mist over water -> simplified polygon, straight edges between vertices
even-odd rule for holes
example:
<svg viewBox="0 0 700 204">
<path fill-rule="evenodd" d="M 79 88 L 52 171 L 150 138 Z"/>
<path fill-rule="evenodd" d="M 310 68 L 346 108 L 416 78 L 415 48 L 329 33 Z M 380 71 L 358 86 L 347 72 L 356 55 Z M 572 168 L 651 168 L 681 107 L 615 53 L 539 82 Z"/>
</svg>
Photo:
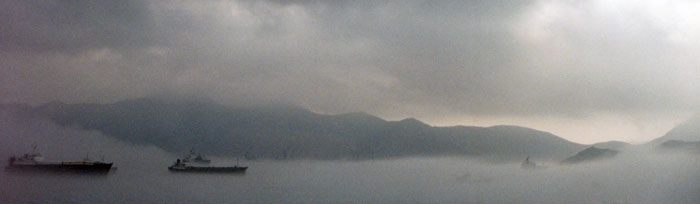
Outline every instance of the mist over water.
<svg viewBox="0 0 700 204">
<path fill-rule="evenodd" d="M 442 203 L 501 203 L 700 204 L 700 29 L 699 1 L 587 1 L 559 0 L 513 1 L 467 0 L 428 1 L 318 0 L 131 1 L 93 0 L 88 1 L 0 0 L 0 203 Z M 34 144 L 47 161 L 111 161 L 116 168 L 105 175 L 55 174 L 4 171 L 10 157 L 31 152 Z M 248 168 L 244 175 L 175 173 L 166 168 L 192 149 L 208 156 L 217 167 L 238 164 L 237 155 Z"/>
<path fill-rule="evenodd" d="M 103 154 L 105 161 L 114 162 L 118 169 L 105 176 L 35 174 L 0 172 L 0 203 L 612 203 L 696 203 L 700 198 L 700 159 L 697 154 L 675 153 L 659 153 L 649 149 L 637 148 L 628 149 L 613 159 L 596 162 L 565 166 L 532 158 L 541 168 L 530 170 L 521 169 L 519 163 L 490 163 L 466 157 L 410 158 L 389 160 L 331 161 L 292 160 L 288 161 L 240 161 L 250 167 L 244 175 L 170 173 L 167 168 L 178 156 L 151 146 L 142 146 L 124 143 L 96 132 L 60 127 L 49 121 L 8 117 L 4 114 L 0 123 L 0 154 L 3 158 L 0 164 L 5 167 L 7 155 L 30 152 L 32 143 L 37 143 L 41 152 L 47 160 L 80 160 L 87 154 L 98 161 Z M 235 158 L 213 158 L 215 165 L 231 165 L 237 163 Z"/>
</svg>

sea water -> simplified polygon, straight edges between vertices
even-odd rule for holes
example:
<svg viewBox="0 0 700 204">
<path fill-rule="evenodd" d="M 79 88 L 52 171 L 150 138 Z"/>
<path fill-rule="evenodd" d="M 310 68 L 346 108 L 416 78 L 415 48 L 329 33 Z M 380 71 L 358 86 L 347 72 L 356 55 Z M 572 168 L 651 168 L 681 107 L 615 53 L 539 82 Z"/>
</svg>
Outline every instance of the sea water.
<svg viewBox="0 0 700 204">
<path fill-rule="evenodd" d="M 245 174 L 216 174 L 176 173 L 167 171 L 168 157 L 153 163 L 139 162 L 116 164 L 118 169 L 104 176 L 100 175 L 0 173 L 0 203 L 696 203 L 700 200 L 699 158 L 686 155 L 659 156 L 654 159 L 642 158 L 631 161 L 618 161 L 627 157 L 600 162 L 570 166 L 560 166 L 554 163 L 532 170 L 521 169 L 518 163 L 491 163 L 469 158 L 453 157 L 431 157 L 357 161 L 316 161 L 304 160 L 282 161 L 244 161 L 249 168 Z M 212 165 L 229 165 L 235 163 L 234 159 L 216 158 L 219 162 Z"/>
</svg>

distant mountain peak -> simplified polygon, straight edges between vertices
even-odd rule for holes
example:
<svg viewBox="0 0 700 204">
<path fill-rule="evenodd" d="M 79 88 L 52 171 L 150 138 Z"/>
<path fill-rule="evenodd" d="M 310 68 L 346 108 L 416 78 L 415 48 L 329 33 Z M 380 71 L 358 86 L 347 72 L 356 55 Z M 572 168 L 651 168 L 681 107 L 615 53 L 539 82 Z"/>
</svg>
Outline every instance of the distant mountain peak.
<svg viewBox="0 0 700 204">
<path fill-rule="evenodd" d="M 608 158 L 612 158 L 618 154 L 618 151 L 602 148 L 598 148 L 594 146 L 585 149 L 581 151 L 575 155 L 568 158 L 562 161 L 562 163 L 569 164 L 574 164 L 584 162 L 604 159 Z"/>
<path fill-rule="evenodd" d="M 663 136 L 655 139 L 647 143 L 653 145 L 657 145 L 670 140 L 691 141 L 700 141 L 700 114 L 697 114 L 673 128 L 669 131 Z"/>
<path fill-rule="evenodd" d="M 345 113 L 336 115 L 336 116 L 341 117 L 352 118 L 356 119 L 373 120 L 379 120 L 384 121 L 384 120 L 376 116 L 369 114 L 365 112 L 348 112 L 350 113 Z"/>
<path fill-rule="evenodd" d="M 621 150 L 629 146 L 631 144 L 624 142 L 620 141 L 616 141 L 612 140 L 614 141 L 601 142 L 593 144 L 592 146 L 596 147 L 601 148 L 616 150 Z"/>
<path fill-rule="evenodd" d="M 399 121 L 396 121 L 401 124 L 413 125 L 418 126 L 431 126 L 421 121 L 414 118 L 407 118 Z"/>
<path fill-rule="evenodd" d="M 362 111 L 357 111 L 359 112 L 351 112 L 340 114 L 339 115 L 353 116 L 360 117 L 376 117 L 372 115 Z"/>
<path fill-rule="evenodd" d="M 544 131 L 536 130 L 531 128 L 519 126 L 513 125 L 497 125 L 493 126 L 487 127 L 489 129 L 493 129 L 510 130 L 533 130 L 541 132 L 545 132 Z"/>
</svg>

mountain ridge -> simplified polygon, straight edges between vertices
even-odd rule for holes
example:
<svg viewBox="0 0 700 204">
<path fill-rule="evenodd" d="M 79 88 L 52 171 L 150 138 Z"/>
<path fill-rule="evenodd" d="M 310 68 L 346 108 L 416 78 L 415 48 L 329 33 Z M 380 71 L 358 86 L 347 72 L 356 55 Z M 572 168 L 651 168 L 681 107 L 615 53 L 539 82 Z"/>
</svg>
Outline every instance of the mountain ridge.
<svg viewBox="0 0 700 204">
<path fill-rule="evenodd" d="M 39 113 L 65 127 L 76 127 L 88 130 L 97 130 L 106 135 L 137 144 L 150 144 L 171 152 L 179 152 L 193 148 L 208 154 L 224 156 L 248 156 L 252 158 L 291 159 L 301 158 L 314 159 L 363 159 L 417 156 L 457 155 L 481 156 L 496 159 L 519 160 L 527 156 L 552 159 L 561 159 L 583 149 L 584 145 L 574 143 L 546 132 L 517 126 L 474 127 L 470 126 L 434 127 L 413 118 L 396 121 L 388 121 L 363 112 L 329 115 L 318 114 L 296 106 L 252 107 L 229 107 L 197 99 L 166 99 L 158 97 L 148 97 L 107 104 L 69 104 L 54 102 L 31 108 L 33 112 Z"/>
<path fill-rule="evenodd" d="M 670 140 L 674 140 L 690 142 L 700 141 L 700 114 L 695 114 L 695 115 L 670 130 L 664 135 L 651 141 L 646 143 L 652 145 L 658 145 L 665 142 Z"/>
<path fill-rule="evenodd" d="M 575 155 L 565 159 L 560 163 L 565 164 L 575 164 L 600 160 L 612 158 L 616 156 L 619 152 L 618 151 L 605 148 L 598 148 L 594 146 L 591 146 L 579 152 Z"/>
</svg>

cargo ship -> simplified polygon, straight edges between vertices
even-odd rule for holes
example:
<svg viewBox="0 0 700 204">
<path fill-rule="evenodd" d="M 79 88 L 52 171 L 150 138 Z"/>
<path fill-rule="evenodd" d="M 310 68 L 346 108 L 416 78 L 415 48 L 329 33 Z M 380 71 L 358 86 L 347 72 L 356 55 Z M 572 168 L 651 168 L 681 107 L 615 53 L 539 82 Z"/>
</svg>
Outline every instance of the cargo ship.
<svg viewBox="0 0 700 204">
<path fill-rule="evenodd" d="M 92 161 L 87 157 L 81 161 L 44 161 L 42 155 L 34 151 L 33 153 L 25 154 L 20 157 L 11 156 L 8 160 L 8 166 L 4 167 L 6 171 L 17 172 L 46 172 L 69 173 L 87 173 L 106 174 L 111 170 L 113 163 L 108 163 L 96 161 Z"/>
<path fill-rule="evenodd" d="M 244 166 L 240 166 L 236 165 L 227 167 L 207 166 L 194 166 L 182 161 L 179 158 L 174 164 L 168 167 L 169 171 L 177 172 L 210 173 L 245 173 L 248 167 Z"/>
</svg>

